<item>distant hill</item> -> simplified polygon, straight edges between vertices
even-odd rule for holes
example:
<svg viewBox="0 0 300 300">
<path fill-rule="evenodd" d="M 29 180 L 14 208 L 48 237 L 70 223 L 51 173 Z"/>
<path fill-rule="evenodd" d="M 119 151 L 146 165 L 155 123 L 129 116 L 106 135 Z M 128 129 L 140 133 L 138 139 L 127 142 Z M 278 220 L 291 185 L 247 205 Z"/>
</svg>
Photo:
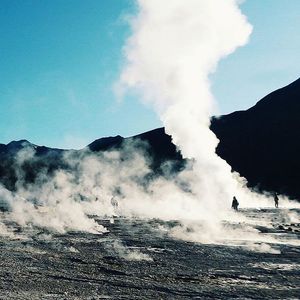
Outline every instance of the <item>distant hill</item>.
<svg viewBox="0 0 300 300">
<path fill-rule="evenodd" d="M 164 128 L 158 128 L 132 137 L 126 138 L 119 136 L 113 137 L 101 138 L 88 145 L 88 147 L 92 152 L 104 151 L 112 149 L 119 149 L 122 145 L 124 141 L 128 142 L 138 140 L 145 142 L 150 147 L 146 147 L 146 150 L 153 160 L 152 167 L 155 171 L 159 171 L 160 167 L 167 161 L 172 161 L 174 165 L 177 170 L 181 168 L 184 164 L 181 154 L 177 151 L 176 147 L 171 140 L 171 136 L 165 134 Z"/>
<path fill-rule="evenodd" d="M 276 191 L 300 199 L 300 86 L 300 78 L 287 86 L 271 93 L 258 102 L 255 106 L 245 111 L 239 111 L 217 118 L 213 118 L 211 126 L 212 130 L 221 141 L 217 148 L 217 154 L 226 160 L 233 170 L 237 171 L 248 180 L 250 186 L 256 186 L 263 190 Z"/>
<path fill-rule="evenodd" d="M 58 149 L 35 145 L 26 140 L 22 140 L 18 141 L 13 141 L 7 144 L 0 144 L 0 183 L 10 190 L 15 190 L 18 179 L 18 174 L 22 173 L 26 182 L 34 182 L 38 174 L 44 173 L 46 175 L 51 175 L 56 170 L 60 168 L 66 168 L 63 158 L 63 153 L 65 153 L 69 150 Z M 22 154 L 22 149 L 33 150 L 34 158 L 18 167 L 16 163 L 18 156 Z"/>
<path fill-rule="evenodd" d="M 294 198 L 300 199 L 300 91 L 300 78 L 289 85 L 266 96 L 250 109 L 212 118 L 211 129 L 220 140 L 216 151 L 218 155 L 227 161 L 231 166 L 233 170 L 238 172 L 248 180 L 250 187 L 256 187 L 261 190 L 276 191 Z M 173 171 L 179 171 L 186 163 L 171 141 L 171 137 L 165 134 L 164 128 L 159 128 L 128 138 L 124 138 L 120 136 L 100 138 L 91 143 L 83 150 L 63 150 L 34 145 L 25 140 L 14 141 L 6 145 L 0 143 L 0 181 L 8 188 L 13 190 L 17 181 L 16 172 L 14 168 L 14 160 L 18 152 L 26 147 L 35 149 L 35 159 L 23 167 L 27 180 L 33 183 L 37 174 L 42 171 L 49 175 L 58 168 L 67 168 L 62 158 L 63 154 L 71 151 L 75 157 L 88 150 L 95 153 L 115 149 L 121 149 L 124 142 L 142 140 L 148 144 L 147 151 L 153 160 L 151 167 L 155 173 L 161 173 L 164 164 L 168 161 L 172 161 Z"/>
</svg>

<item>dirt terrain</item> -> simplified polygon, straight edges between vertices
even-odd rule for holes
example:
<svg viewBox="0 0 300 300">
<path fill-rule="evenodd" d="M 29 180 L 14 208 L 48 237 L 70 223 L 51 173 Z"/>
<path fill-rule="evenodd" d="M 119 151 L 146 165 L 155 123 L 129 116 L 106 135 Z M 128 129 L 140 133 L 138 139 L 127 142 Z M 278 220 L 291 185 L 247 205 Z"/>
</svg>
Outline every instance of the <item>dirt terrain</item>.
<svg viewBox="0 0 300 300">
<path fill-rule="evenodd" d="M 204 244 L 176 239 L 161 230 L 161 226 L 168 227 L 180 226 L 179 222 L 164 222 L 157 220 L 146 220 L 119 218 L 96 220 L 110 230 L 107 234 L 99 235 L 73 232 L 65 234 L 58 234 L 35 228 L 22 228 L 8 223 L 13 234 L 0 237 L 0 299 L 234 299 L 300 299 L 300 223 L 286 223 L 281 209 L 250 209 L 239 212 L 249 217 L 252 221 L 264 220 L 263 225 L 255 226 L 262 236 L 275 238 L 278 243 L 264 243 L 257 241 L 251 247 L 243 239 L 212 244 Z M 299 219 L 300 210 L 291 209 L 293 216 Z M 1 220 L 5 222 L 5 213 L 1 213 Z"/>
</svg>

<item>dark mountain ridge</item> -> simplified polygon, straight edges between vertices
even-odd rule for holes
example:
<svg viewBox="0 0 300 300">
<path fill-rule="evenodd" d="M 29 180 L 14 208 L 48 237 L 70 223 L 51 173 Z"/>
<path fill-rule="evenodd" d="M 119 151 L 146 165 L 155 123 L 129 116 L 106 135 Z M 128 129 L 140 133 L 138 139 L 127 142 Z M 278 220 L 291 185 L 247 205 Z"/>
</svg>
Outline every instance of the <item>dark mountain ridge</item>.
<svg viewBox="0 0 300 300">
<path fill-rule="evenodd" d="M 300 188 L 299 184 L 300 176 L 299 172 L 300 168 L 300 87 L 300 78 L 287 86 L 271 93 L 258 102 L 255 106 L 245 111 L 239 111 L 217 118 L 213 118 L 211 125 L 211 129 L 220 140 L 216 152 L 231 165 L 232 169 L 238 172 L 247 179 L 251 187 L 255 186 L 262 190 L 273 191 L 288 195 L 294 198 L 300 198 Z"/>
<path fill-rule="evenodd" d="M 217 154 L 228 162 L 234 171 L 238 172 L 248 180 L 249 186 L 268 191 L 276 191 L 294 198 L 300 199 L 300 157 L 300 78 L 289 85 L 273 92 L 266 96 L 250 109 L 243 111 L 239 111 L 226 115 L 212 118 L 211 129 L 221 141 L 216 150 Z M 180 169 L 185 163 L 181 155 L 171 141 L 171 137 L 165 134 L 164 128 L 159 128 L 128 138 L 124 138 L 120 136 L 99 138 L 81 150 L 68 150 L 56 149 L 35 145 L 25 140 L 14 141 L 6 145 L 0 143 L 0 181 L 8 188 L 13 190 L 17 179 L 14 168 L 14 160 L 17 153 L 27 147 L 34 149 L 36 158 L 32 164 L 24 167 L 24 172 L 29 174 L 27 179 L 33 183 L 36 174 L 42 170 L 50 174 L 57 169 L 66 167 L 63 161 L 63 154 L 72 151 L 74 155 L 89 151 L 96 153 L 114 149 L 121 149 L 124 142 L 140 140 L 148 144 L 146 150 L 153 160 L 151 167 L 154 171 L 159 173 L 166 162 L 171 161 L 175 171 Z"/>
</svg>

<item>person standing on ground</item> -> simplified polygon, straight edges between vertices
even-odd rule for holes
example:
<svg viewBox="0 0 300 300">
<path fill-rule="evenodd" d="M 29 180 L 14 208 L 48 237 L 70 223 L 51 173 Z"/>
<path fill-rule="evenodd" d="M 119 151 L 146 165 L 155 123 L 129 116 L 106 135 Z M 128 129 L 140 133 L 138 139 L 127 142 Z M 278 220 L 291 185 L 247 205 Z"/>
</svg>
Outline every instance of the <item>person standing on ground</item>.
<svg viewBox="0 0 300 300">
<path fill-rule="evenodd" d="M 275 208 L 278 208 L 279 199 L 277 194 L 275 191 L 274 196 Z"/>
<path fill-rule="evenodd" d="M 232 208 L 237 211 L 238 209 L 239 203 L 235 196 L 233 198 L 232 204 Z"/>
</svg>

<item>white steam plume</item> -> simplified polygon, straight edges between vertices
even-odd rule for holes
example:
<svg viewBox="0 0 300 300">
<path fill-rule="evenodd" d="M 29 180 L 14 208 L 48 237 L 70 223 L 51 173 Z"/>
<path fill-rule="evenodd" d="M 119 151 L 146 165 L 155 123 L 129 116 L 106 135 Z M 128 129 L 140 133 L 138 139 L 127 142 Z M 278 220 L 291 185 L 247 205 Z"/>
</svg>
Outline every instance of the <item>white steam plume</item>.
<svg viewBox="0 0 300 300">
<path fill-rule="evenodd" d="M 135 88 L 146 102 L 152 104 L 162 120 L 167 132 L 181 151 L 184 157 L 195 159 L 193 179 L 193 190 L 204 207 L 208 210 L 213 211 L 229 203 L 231 198 L 237 191 L 237 183 L 232 174 L 229 166 L 214 153 L 218 142 L 216 136 L 209 130 L 210 120 L 214 106 L 214 101 L 212 96 L 208 77 L 215 69 L 219 60 L 231 53 L 238 47 L 247 43 L 252 28 L 237 6 L 240 1 L 232 0 L 137 0 L 139 14 L 131 21 L 132 35 L 128 40 L 125 47 L 125 52 L 127 63 L 121 75 L 120 84 L 121 89 Z"/>
</svg>

